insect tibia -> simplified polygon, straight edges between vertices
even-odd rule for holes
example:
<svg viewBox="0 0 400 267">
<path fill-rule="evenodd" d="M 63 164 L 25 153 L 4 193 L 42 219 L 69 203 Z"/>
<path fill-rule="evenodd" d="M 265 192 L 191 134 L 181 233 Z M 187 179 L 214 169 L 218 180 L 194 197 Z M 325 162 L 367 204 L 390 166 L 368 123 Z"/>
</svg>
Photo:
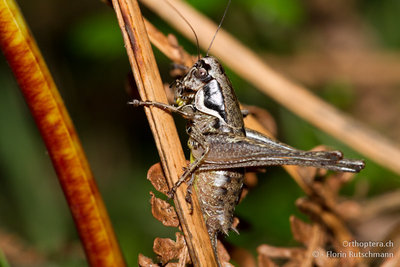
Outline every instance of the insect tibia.
<svg viewBox="0 0 400 267">
<path fill-rule="evenodd" d="M 132 104 L 134 107 L 145 106 L 149 107 L 151 106 L 155 107 L 171 112 L 179 112 L 178 108 L 175 107 L 170 105 L 158 102 L 148 101 L 142 101 L 135 99 L 134 99 L 130 102 L 128 102 L 128 104 Z"/>
<path fill-rule="evenodd" d="M 137 99 L 133 99 L 133 100 L 128 102 L 128 104 L 130 104 L 134 106 L 134 107 L 145 106 L 152 106 L 157 107 L 163 109 L 169 110 L 170 109 L 176 109 L 175 107 L 170 105 L 158 102 L 148 101 L 142 101 Z"/>
<path fill-rule="evenodd" d="M 128 102 L 128 104 L 132 104 L 135 107 L 143 106 L 148 107 L 154 107 L 173 113 L 177 113 L 184 117 L 185 118 L 189 119 L 193 117 L 194 116 L 193 109 L 191 105 L 182 106 L 180 107 L 176 107 L 171 105 L 158 102 L 148 101 L 142 101 L 135 99 L 131 100 L 133 101 Z"/>
</svg>

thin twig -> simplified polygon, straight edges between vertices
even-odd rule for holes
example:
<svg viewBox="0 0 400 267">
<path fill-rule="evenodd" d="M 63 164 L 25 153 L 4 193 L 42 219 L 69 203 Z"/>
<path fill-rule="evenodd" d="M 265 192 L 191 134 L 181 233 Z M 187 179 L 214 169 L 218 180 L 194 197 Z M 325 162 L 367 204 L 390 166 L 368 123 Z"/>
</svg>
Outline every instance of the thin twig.
<svg viewBox="0 0 400 267">
<path fill-rule="evenodd" d="M 136 0 L 113 0 L 113 6 L 118 18 L 119 24 L 123 34 L 124 40 L 136 83 L 138 87 L 142 100 L 148 100 L 166 103 L 167 101 L 165 93 L 144 24 L 138 4 Z M 192 194 L 193 202 L 193 212 L 191 215 L 189 207 L 185 200 L 186 184 L 178 188 L 174 198 L 175 206 L 183 231 L 192 261 L 195 266 L 217 266 L 217 264 L 210 240 L 199 205 L 196 194 Z M 186 161 L 183 152 L 172 117 L 168 113 L 157 108 L 146 108 L 145 110 L 160 156 L 166 178 L 170 187 L 177 181 L 186 165 Z"/>
<path fill-rule="evenodd" d="M 103 202 L 94 180 L 93 176 L 74 127 L 55 84 L 42 56 L 15 2 L 11 0 L 0 0 L 0 45 L 13 72 L 18 82 L 22 92 L 39 129 L 53 163 L 73 217 L 89 262 L 91 266 L 114 266 L 118 267 L 125 266 L 125 264 Z"/>
<path fill-rule="evenodd" d="M 262 57 L 278 70 L 283 70 L 289 75 L 298 81 L 313 86 L 327 82 L 338 77 L 344 78 L 353 85 L 360 87 L 395 87 L 400 81 L 400 54 L 395 52 L 384 52 L 372 50 L 363 50 L 355 52 L 354 50 L 344 51 L 332 51 L 318 50 L 313 52 L 300 52 L 296 55 L 284 56 L 280 56 L 267 53 L 263 53 Z"/>
<path fill-rule="evenodd" d="M 400 174 L 400 150 L 397 145 L 371 129 L 355 120 L 312 94 L 307 89 L 288 80 L 274 71 L 254 53 L 225 31 L 221 30 L 211 51 L 227 65 L 259 89 L 307 121 L 337 138 L 356 150 L 380 164 Z M 214 23 L 182 1 L 173 0 L 173 4 L 190 22 L 200 37 L 200 46 L 206 49 L 217 27 Z M 169 6 L 162 1 L 154 0 L 141 0 L 144 4 L 158 14 L 189 39 L 193 40 L 193 35 Z"/>
</svg>

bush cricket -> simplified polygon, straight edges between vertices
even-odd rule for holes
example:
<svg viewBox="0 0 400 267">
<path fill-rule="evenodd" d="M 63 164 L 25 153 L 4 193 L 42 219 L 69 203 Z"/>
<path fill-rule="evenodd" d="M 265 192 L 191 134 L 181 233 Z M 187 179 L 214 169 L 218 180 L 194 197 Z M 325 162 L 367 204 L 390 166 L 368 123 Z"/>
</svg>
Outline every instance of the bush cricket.
<svg viewBox="0 0 400 267">
<path fill-rule="evenodd" d="M 208 54 L 214 39 L 221 26 L 230 2 L 229 2 L 217 30 L 208 48 L 206 56 L 201 58 L 189 69 L 185 75 L 173 83 L 175 106 L 157 102 L 134 100 L 129 103 L 135 106 L 154 106 L 170 112 L 175 112 L 187 119 L 186 131 L 189 136 L 188 145 L 191 151 L 190 165 L 186 168 L 179 180 L 170 190 L 169 197 L 173 197 L 174 193 L 182 182 L 187 182 L 188 186 L 187 199 L 189 203 L 192 190 L 196 190 L 209 235 L 216 252 L 217 236 L 220 233 L 228 234 L 229 230 L 238 231 L 232 227 L 233 214 L 241 192 L 246 168 L 260 168 L 275 165 L 293 165 L 308 166 L 342 172 L 358 172 L 364 168 L 364 162 L 360 160 L 345 159 L 340 151 L 301 151 L 274 140 L 256 131 L 245 128 L 243 120 L 244 113 L 241 109 L 231 83 L 219 61 Z M 188 22 L 195 35 L 198 44 L 196 33 Z"/>
</svg>

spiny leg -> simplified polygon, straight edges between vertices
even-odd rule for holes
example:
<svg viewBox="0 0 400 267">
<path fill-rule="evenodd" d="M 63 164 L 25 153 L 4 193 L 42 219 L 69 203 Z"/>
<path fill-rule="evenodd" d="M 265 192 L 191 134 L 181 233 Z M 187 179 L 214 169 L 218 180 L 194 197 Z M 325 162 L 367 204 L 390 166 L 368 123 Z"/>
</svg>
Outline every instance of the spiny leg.
<svg viewBox="0 0 400 267">
<path fill-rule="evenodd" d="M 148 101 L 142 101 L 135 99 L 131 100 L 133 101 L 128 102 L 128 104 L 132 104 L 134 107 L 143 106 L 147 106 L 147 107 L 151 106 L 159 108 L 170 112 L 174 112 L 179 114 L 186 118 L 190 118 L 193 117 L 193 114 L 186 112 L 182 110 L 182 107 L 177 107 L 170 105 L 158 102 Z"/>
<path fill-rule="evenodd" d="M 189 206 L 190 214 L 194 213 L 193 212 L 193 208 L 192 197 L 191 198 L 192 192 L 193 184 L 195 177 L 195 173 L 193 173 L 191 177 L 187 183 L 187 189 L 185 199 L 188 204 L 189 202 Z"/>
<path fill-rule="evenodd" d="M 193 127 L 189 136 L 193 139 L 197 141 L 198 145 L 202 146 L 204 149 L 200 157 L 196 158 L 194 162 L 189 165 L 185 170 L 181 177 L 179 179 L 174 185 L 171 189 L 168 194 L 168 197 L 171 198 L 173 197 L 175 193 L 177 188 L 187 179 L 189 175 L 193 174 L 195 170 L 199 167 L 208 153 L 209 151 L 209 146 L 206 140 L 197 127 Z"/>
<path fill-rule="evenodd" d="M 172 199 L 178 187 L 184 182 L 185 182 L 189 175 L 193 174 L 194 172 L 202 162 L 209 150 L 209 148 L 205 146 L 205 150 L 202 155 L 198 158 L 186 168 L 184 172 L 179 179 L 173 186 L 169 192 L 168 193 L 168 197 Z"/>
</svg>

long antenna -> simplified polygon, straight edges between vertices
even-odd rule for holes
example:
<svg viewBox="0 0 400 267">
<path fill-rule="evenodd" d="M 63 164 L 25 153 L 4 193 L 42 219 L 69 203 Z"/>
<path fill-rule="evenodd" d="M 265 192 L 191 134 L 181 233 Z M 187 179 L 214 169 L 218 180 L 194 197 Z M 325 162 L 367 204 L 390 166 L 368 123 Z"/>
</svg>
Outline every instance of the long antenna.
<svg viewBox="0 0 400 267">
<path fill-rule="evenodd" d="M 207 50 L 206 56 L 208 56 L 210 50 L 215 39 L 217 34 L 221 27 L 226 15 L 228 10 L 231 3 L 231 0 L 229 0 L 224 12 L 224 13 L 219 24 L 217 29 L 215 33 Z"/>
<path fill-rule="evenodd" d="M 200 50 L 198 37 L 194 29 L 188 21 L 179 11 L 176 7 L 171 4 L 168 0 L 164 0 L 179 16 L 183 19 L 190 28 L 192 31 L 194 35 L 196 40 L 197 50 L 198 60 L 200 60 Z"/>
</svg>

